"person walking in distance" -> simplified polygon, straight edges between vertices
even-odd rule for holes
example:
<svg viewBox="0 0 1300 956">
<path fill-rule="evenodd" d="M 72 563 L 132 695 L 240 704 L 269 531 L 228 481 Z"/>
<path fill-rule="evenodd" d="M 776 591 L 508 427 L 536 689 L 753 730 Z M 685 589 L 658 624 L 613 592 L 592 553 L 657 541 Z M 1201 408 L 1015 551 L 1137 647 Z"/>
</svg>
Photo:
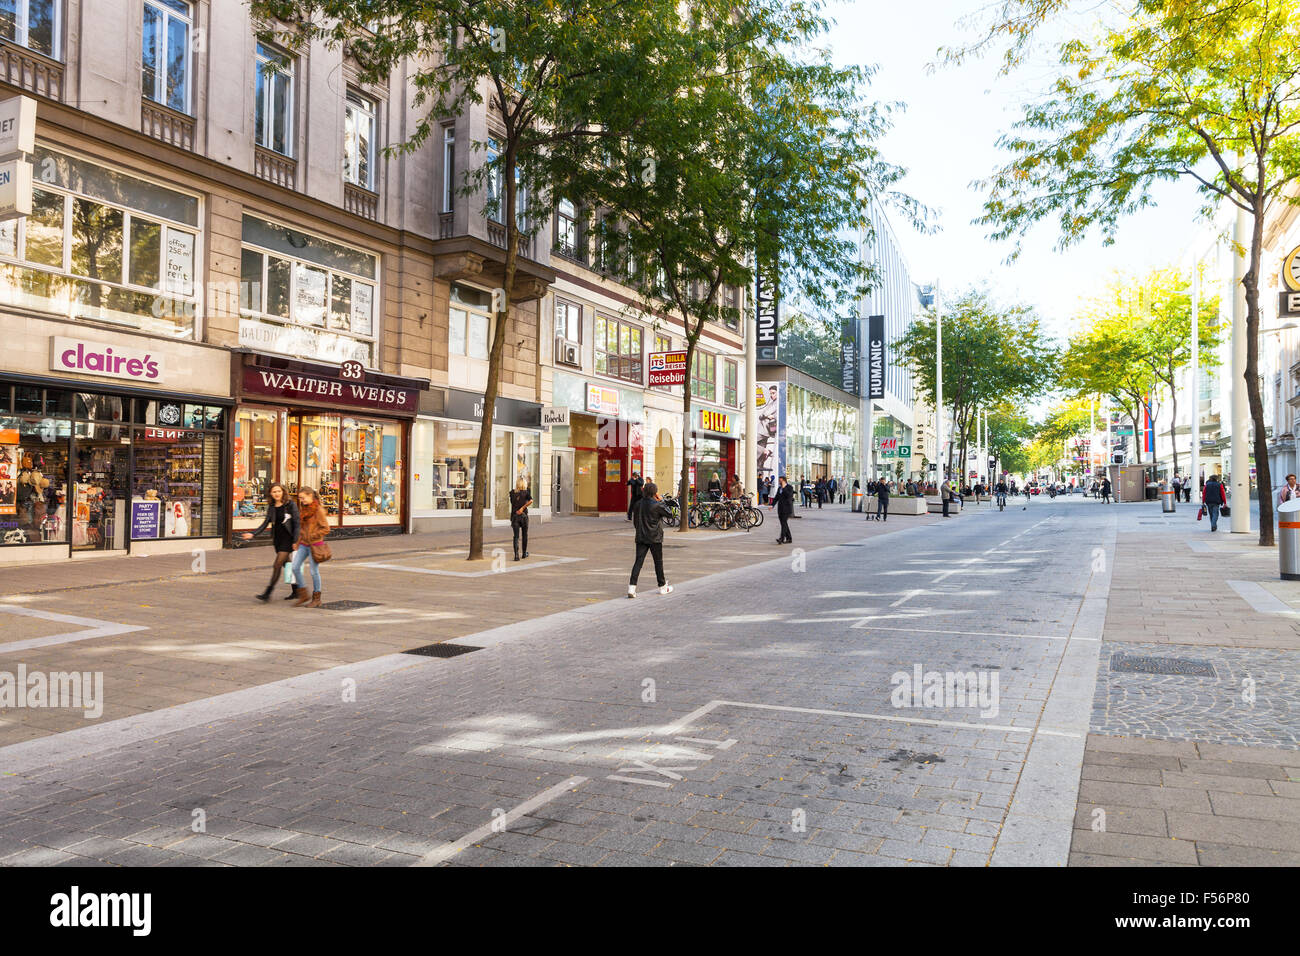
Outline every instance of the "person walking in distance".
<svg viewBox="0 0 1300 956">
<path fill-rule="evenodd" d="M 291 558 L 299 532 L 299 510 L 282 484 L 276 482 L 270 486 L 267 512 L 262 524 L 252 532 L 245 532 L 240 536 L 245 540 L 251 540 L 269 526 L 272 530 L 274 547 L 276 555 L 269 584 L 257 598 L 264 602 L 268 601 L 278 581 L 284 566 Z M 296 595 L 293 587 L 287 599 L 291 599 Z"/>
<path fill-rule="evenodd" d="M 1212 474 L 1206 481 L 1202 493 L 1202 501 L 1209 515 L 1211 524 L 1211 532 L 1217 531 L 1217 526 L 1222 507 L 1227 504 L 1227 492 L 1218 474 Z"/>
<path fill-rule="evenodd" d="M 310 602 L 309 607 L 321 608 L 322 585 L 318 562 L 312 552 L 312 546 L 322 543 L 329 532 L 328 516 L 314 489 L 305 486 L 298 492 L 299 502 L 300 526 L 292 566 L 296 587 L 297 600 L 294 606 L 299 607 Z M 310 562 L 310 572 L 313 583 L 313 590 L 309 592 L 306 588 L 302 569 L 305 562 Z"/>
<path fill-rule="evenodd" d="M 1300 498 L 1300 486 L 1297 486 L 1296 474 L 1288 474 L 1285 479 L 1285 483 L 1279 491 L 1276 497 L 1275 505 L 1280 505 L 1288 501 Z"/>
<path fill-rule="evenodd" d="M 1109 477 L 1104 477 L 1102 481 L 1100 491 L 1103 503 L 1110 503 L 1112 487 Z"/>
<path fill-rule="evenodd" d="M 522 477 L 516 481 L 515 489 L 509 495 L 511 514 L 510 519 L 513 537 L 514 557 L 516 561 L 521 560 L 521 537 L 522 539 L 522 558 L 528 558 L 528 509 L 532 502 L 531 491 Z"/>
<path fill-rule="evenodd" d="M 940 486 L 940 494 L 942 506 L 942 517 L 951 517 L 950 512 L 951 503 L 953 496 L 950 480 L 944 480 Z"/>
<path fill-rule="evenodd" d="M 778 478 L 778 488 L 773 499 L 781 529 L 776 544 L 792 543 L 788 521 L 794 511 L 794 491 L 784 475 Z"/>
<path fill-rule="evenodd" d="M 877 520 L 887 521 L 890 497 L 890 488 L 888 483 L 881 481 L 877 487 L 877 505 L 876 514 Z"/>
<path fill-rule="evenodd" d="M 627 482 L 629 489 L 629 502 L 627 512 L 627 520 L 631 521 L 633 512 L 640 499 L 643 486 L 643 480 L 638 472 L 633 472 L 632 476 Z"/>
<path fill-rule="evenodd" d="M 652 482 L 646 482 L 641 491 L 642 497 L 633 510 L 633 517 L 636 545 L 636 557 L 631 571 L 628 593 L 628 598 L 635 598 L 638 578 L 647 553 L 652 556 L 660 595 L 673 592 L 672 586 L 667 584 L 663 566 L 663 551 L 662 547 L 663 519 L 670 513 L 659 496 L 657 486 Z"/>
</svg>

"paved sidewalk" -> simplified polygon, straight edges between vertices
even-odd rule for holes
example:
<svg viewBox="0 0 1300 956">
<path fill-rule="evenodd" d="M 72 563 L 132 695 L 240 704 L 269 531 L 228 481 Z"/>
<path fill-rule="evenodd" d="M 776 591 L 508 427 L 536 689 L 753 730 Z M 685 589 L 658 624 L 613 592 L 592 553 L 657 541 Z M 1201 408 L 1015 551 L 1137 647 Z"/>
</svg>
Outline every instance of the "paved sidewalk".
<svg viewBox="0 0 1300 956">
<path fill-rule="evenodd" d="M 1164 517 L 1156 505 L 1116 505 L 1119 522 L 1112 584 L 1090 735 L 1087 742 L 1070 865 L 1295 865 L 1300 862 L 1300 618 L 1300 584 L 1279 581 L 1276 549 L 1260 549 L 1256 535 L 1231 535 L 1223 523 L 1216 534 L 1189 509 Z"/>
<path fill-rule="evenodd" d="M 107 558 L 54 565 L 0 569 L 0 672 L 103 672 L 103 713 L 87 717 L 83 708 L 0 709 L 0 746 L 285 680 L 623 596 L 634 550 L 631 525 L 622 517 L 570 518 L 532 524 L 529 560 L 512 561 L 509 528 L 493 529 L 486 535 L 485 561 L 471 566 L 465 560 L 467 531 L 347 540 L 332 543 L 335 559 L 322 566 L 325 602 L 350 601 L 362 606 L 334 610 L 297 608 L 279 599 L 290 592 L 282 583 L 268 606 L 253 599 L 269 580 L 270 548 L 207 551 L 205 573 L 193 573 L 191 555 Z M 679 584 L 790 552 L 775 544 L 776 522 L 772 516 L 752 532 L 701 529 L 682 535 L 665 532 L 665 561 L 670 582 Z M 933 523 L 931 516 L 868 523 L 844 505 L 800 512 L 806 517 L 793 523 L 797 543 L 807 549 Z M 642 591 L 653 591 L 654 571 L 649 566 L 641 576 Z"/>
</svg>

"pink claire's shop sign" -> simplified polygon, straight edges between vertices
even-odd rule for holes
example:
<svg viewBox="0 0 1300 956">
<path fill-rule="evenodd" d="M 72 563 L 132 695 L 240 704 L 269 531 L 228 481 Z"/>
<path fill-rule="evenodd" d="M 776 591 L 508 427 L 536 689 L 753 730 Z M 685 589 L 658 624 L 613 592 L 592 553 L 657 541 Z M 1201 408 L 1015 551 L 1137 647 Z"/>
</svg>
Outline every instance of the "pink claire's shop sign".
<svg viewBox="0 0 1300 956">
<path fill-rule="evenodd" d="M 50 368 L 55 371 L 96 375 L 149 383 L 160 382 L 164 377 L 163 357 L 156 352 L 58 336 L 51 338 L 51 353 Z"/>
<path fill-rule="evenodd" d="M 245 394 L 276 397 L 290 402 L 305 401 L 381 411 L 414 412 L 418 406 L 419 392 L 413 388 L 369 383 L 246 366 L 243 370 L 242 389 Z"/>
</svg>

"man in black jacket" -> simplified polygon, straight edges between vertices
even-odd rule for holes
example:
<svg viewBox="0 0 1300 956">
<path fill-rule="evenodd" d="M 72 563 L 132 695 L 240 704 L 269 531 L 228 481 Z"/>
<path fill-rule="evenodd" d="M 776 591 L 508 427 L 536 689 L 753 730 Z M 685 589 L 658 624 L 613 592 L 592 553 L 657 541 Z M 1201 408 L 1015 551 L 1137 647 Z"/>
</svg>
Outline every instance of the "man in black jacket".
<svg viewBox="0 0 1300 956">
<path fill-rule="evenodd" d="M 628 510 L 627 511 L 627 520 L 633 520 L 633 512 L 640 500 L 643 486 L 643 480 L 638 472 L 633 472 L 632 477 L 626 482 L 630 490 Z"/>
<path fill-rule="evenodd" d="M 634 524 L 636 545 L 636 558 L 631 572 L 628 594 L 628 598 L 635 598 L 638 578 L 647 553 L 652 555 L 660 594 L 670 594 L 673 590 L 672 586 L 667 584 L 663 566 L 662 538 L 663 534 L 662 519 L 670 513 L 659 497 L 657 486 L 652 482 L 647 482 L 641 489 L 642 496 L 630 512 Z"/>
<path fill-rule="evenodd" d="M 792 542 L 788 521 L 793 512 L 794 491 L 783 474 L 778 480 L 779 486 L 774 498 L 775 505 L 781 528 L 780 535 L 776 543 L 780 544 Z"/>
</svg>

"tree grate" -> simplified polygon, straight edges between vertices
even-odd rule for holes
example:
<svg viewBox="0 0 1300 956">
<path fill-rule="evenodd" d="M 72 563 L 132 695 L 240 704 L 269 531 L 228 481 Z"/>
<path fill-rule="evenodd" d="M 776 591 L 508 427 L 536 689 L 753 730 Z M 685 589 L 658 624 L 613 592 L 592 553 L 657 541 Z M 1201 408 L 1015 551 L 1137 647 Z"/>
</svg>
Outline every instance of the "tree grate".
<svg viewBox="0 0 1300 956">
<path fill-rule="evenodd" d="M 351 610 L 369 607 L 378 606 L 378 602 L 369 602 L 350 600 L 338 600 L 321 604 L 322 609 L 341 611 Z"/>
<path fill-rule="evenodd" d="M 414 655 L 442 658 L 449 658 L 465 654 L 482 649 L 481 647 L 446 643 L 437 643 L 404 651 L 402 653 Z"/>
<path fill-rule="evenodd" d="M 1213 678 L 1218 676 L 1210 662 L 1201 660 L 1165 657 L 1139 656 L 1131 656 L 1117 653 L 1112 655 L 1110 666 L 1112 672 L 1138 673 L 1164 675 L 1207 677 Z"/>
</svg>

